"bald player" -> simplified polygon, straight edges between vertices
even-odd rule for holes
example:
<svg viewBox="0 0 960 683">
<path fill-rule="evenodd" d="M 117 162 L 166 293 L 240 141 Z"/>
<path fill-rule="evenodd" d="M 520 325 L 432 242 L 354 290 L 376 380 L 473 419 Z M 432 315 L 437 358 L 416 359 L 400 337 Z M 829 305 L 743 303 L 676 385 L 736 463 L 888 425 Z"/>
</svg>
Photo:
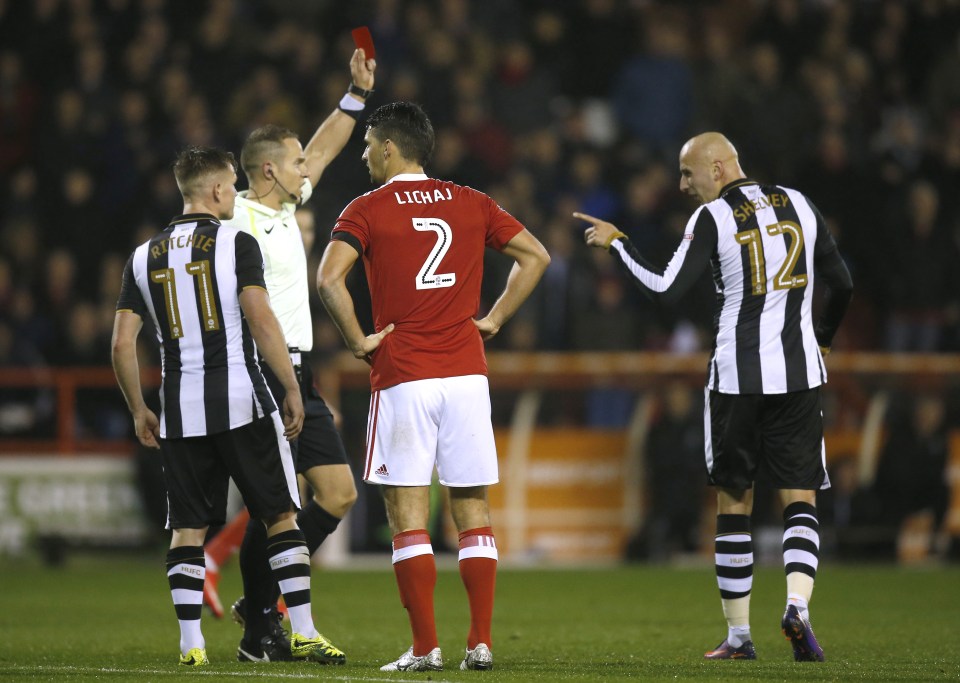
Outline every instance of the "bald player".
<svg viewBox="0 0 960 683">
<path fill-rule="evenodd" d="M 680 189 L 702 204 L 688 221 L 680 245 L 664 269 L 648 263 L 623 233 L 610 223 L 578 212 L 573 215 L 590 223 L 584 234 L 587 245 L 608 250 L 644 293 L 659 302 L 675 303 L 709 264 L 712 269 L 717 295 L 714 335 L 705 388 L 705 462 L 710 484 L 716 488 L 718 505 L 715 543 L 716 573 L 728 633 L 719 646 L 703 655 L 707 659 L 757 659 L 748 621 L 753 571 L 751 520 L 754 481 L 761 470 L 777 489 L 783 508 L 783 549 L 787 594 L 781 629 L 792 645 L 795 661 L 824 661 L 824 654 L 811 626 L 808 606 L 819 561 L 819 532 L 815 493 L 830 486 L 825 466 L 820 388 L 827 378 L 824 360 L 852 295 L 852 280 L 820 212 L 806 196 L 796 190 L 750 179 L 743 173 L 735 146 L 721 133 L 707 132 L 686 141 L 679 154 Z M 815 323 L 812 310 L 815 276 L 826 283 L 822 312 Z"/>
</svg>

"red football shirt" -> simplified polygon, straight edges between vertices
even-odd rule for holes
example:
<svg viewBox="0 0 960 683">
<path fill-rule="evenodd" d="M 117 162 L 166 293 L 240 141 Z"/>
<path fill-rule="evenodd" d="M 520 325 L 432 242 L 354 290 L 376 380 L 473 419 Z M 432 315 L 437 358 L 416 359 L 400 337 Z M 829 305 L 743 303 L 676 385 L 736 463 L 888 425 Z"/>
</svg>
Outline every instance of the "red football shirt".
<svg viewBox="0 0 960 683">
<path fill-rule="evenodd" d="M 487 373 L 483 342 L 472 320 L 478 314 L 485 247 L 501 250 L 524 226 L 486 195 L 473 189 L 419 174 L 400 174 L 381 187 L 354 200 L 343 210 L 333 230 L 333 237 L 353 244 L 363 255 L 377 332 L 393 322 L 396 329 L 386 337 L 372 358 L 371 386 L 375 391 L 413 380 Z"/>
</svg>

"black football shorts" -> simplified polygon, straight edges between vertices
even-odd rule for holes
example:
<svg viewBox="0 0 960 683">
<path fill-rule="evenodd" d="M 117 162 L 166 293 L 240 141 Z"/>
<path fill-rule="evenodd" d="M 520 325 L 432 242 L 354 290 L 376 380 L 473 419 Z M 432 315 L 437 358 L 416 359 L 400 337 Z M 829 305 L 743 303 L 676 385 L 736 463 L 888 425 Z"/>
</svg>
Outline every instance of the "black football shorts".
<svg viewBox="0 0 960 683">
<path fill-rule="evenodd" d="M 200 528 L 224 523 L 229 477 L 233 478 L 252 517 L 264 519 L 298 508 L 299 502 L 291 452 L 283 436 L 279 421 L 274 413 L 243 426 L 213 435 L 175 439 L 160 439 L 161 455 L 168 496 L 168 528 Z"/>
<path fill-rule="evenodd" d="M 830 487 L 826 471 L 820 391 L 818 387 L 812 389 L 780 394 L 725 394 L 705 389 L 705 455 L 709 480 L 712 485 L 735 490 L 751 489 L 759 471 L 763 471 L 775 488 L 814 490 Z"/>
<path fill-rule="evenodd" d="M 296 472 L 303 473 L 315 466 L 338 464 L 348 464 L 347 454 L 339 434 L 334 424 L 333 415 L 314 386 L 311 367 L 304 353 L 302 365 L 296 366 L 305 413 L 303 429 L 297 439 L 291 442 Z M 285 392 L 281 383 L 265 362 L 261 361 L 261 368 L 276 402 L 281 409 Z M 293 355 L 299 359 L 300 353 Z"/>
</svg>

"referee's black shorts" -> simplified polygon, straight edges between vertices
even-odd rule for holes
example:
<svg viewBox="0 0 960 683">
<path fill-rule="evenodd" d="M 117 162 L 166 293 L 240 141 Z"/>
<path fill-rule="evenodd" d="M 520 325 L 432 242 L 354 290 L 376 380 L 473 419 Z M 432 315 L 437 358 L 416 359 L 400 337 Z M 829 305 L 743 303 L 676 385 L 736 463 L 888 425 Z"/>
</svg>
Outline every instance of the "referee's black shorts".
<svg viewBox="0 0 960 683">
<path fill-rule="evenodd" d="M 253 518 L 265 519 L 299 508 L 299 500 L 292 456 L 284 436 L 278 413 L 274 413 L 237 428 L 213 435 L 160 440 L 161 454 L 168 501 L 168 529 L 200 528 L 225 523 L 225 516 L 229 478 L 233 478 Z"/>
<path fill-rule="evenodd" d="M 315 466 L 339 464 L 348 464 L 347 454 L 339 434 L 335 427 L 332 413 L 314 386 L 312 370 L 305 354 L 291 348 L 291 359 L 294 365 L 300 385 L 302 401 L 304 405 L 305 417 L 303 428 L 299 436 L 291 444 L 297 473 L 303 473 Z M 261 360 L 261 368 L 276 401 L 282 412 L 282 403 L 286 393 L 278 378 L 265 362 Z"/>
<path fill-rule="evenodd" d="M 751 489 L 759 471 L 763 472 L 776 488 L 815 490 L 831 486 L 826 471 L 820 391 L 817 387 L 807 390 L 778 394 L 725 394 L 710 390 L 705 390 L 705 451 L 708 476 L 711 485 L 736 490 Z"/>
</svg>

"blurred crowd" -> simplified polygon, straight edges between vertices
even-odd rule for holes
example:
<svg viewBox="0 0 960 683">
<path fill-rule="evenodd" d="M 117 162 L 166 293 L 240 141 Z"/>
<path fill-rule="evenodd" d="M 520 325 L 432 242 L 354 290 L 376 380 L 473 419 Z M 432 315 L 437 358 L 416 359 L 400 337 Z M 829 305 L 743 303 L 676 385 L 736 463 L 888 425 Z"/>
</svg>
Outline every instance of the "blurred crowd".
<svg viewBox="0 0 960 683">
<path fill-rule="evenodd" d="M 712 284 L 707 273 L 677 311 L 657 310 L 616 273 L 604 253 L 582 248 L 582 226 L 569 215 L 576 209 L 612 220 L 655 262 L 667 262 L 694 207 L 678 190 L 677 154 L 683 141 L 696 132 L 719 129 L 734 141 L 748 176 L 805 191 L 823 212 L 855 277 L 854 307 L 836 342 L 839 348 L 908 351 L 960 351 L 960 3 L 950 0 L 876 1 L 734 0 L 675 3 L 634 0 L 311 0 L 31 0 L 0 0 L 0 366 L 109 364 L 109 336 L 124 262 L 131 249 L 182 210 L 170 167 L 176 151 L 187 144 L 215 144 L 237 152 L 249 130 L 268 122 L 289 126 L 306 140 L 343 95 L 349 80 L 350 28 L 368 24 L 376 41 L 378 68 L 372 107 L 397 99 L 420 101 L 436 124 L 438 145 L 428 173 L 487 191 L 546 243 L 554 260 L 536 294 L 494 347 L 529 350 L 699 350 L 709 346 L 713 305 Z M 310 255 L 315 262 L 343 205 L 370 188 L 359 131 L 323 177 L 310 204 L 318 237 Z M 339 351 L 339 337 L 320 313 L 316 338 L 320 350 Z M 501 289 L 505 265 L 492 253 L 484 304 Z"/>
<path fill-rule="evenodd" d="M 582 225 L 569 214 L 578 210 L 614 221 L 653 262 L 667 262 L 695 205 L 678 191 L 678 151 L 688 136 L 717 129 L 733 140 L 749 177 L 801 189 L 820 207 L 855 278 L 855 300 L 835 345 L 844 350 L 960 352 L 960 0 L 372 0 L 0 0 L 0 367 L 108 366 L 109 340 L 124 261 L 133 247 L 164 226 L 183 207 L 170 169 L 177 150 L 189 144 L 219 145 L 237 153 L 249 131 L 268 122 L 290 127 L 306 142 L 349 85 L 350 28 L 368 24 L 376 43 L 378 67 L 370 108 L 398 99 L 420 101 L 436 125 L 438 145 L 427 173 L 484 190 L 527 225 L 547 246 L 553 258 L 541 287 L 491 347 L 520 350 L 706 350 L 711 340 L 714 293 L 707 272 L 676 310 L 658 310 L 617 273 L 605 253 L 582 247 Z M 853 459 L 837 459 L 834 490 L 824 503 L 837 529 L 836 546 L 891 545 L 892 530 L 925 505 L 939 529 L 945 512 L 945 419 L 943 404 L 934 398 L 891 412 L 890 446 L 882 453 L 874 481 L 858 482 Z M 648 440 L 650 514 L 627 553 L 654 560 L 698 546 L 700 502 L 685 483 L 702 476 L 702 421 L 693 394 L 668 386 Z M 298 212 L 313 270 L 340 209 L 369 187 L 360 128 L 320 181 L 309 206 Z M 52 392 L 7 388 L 0 412 L 0 434 L 50 434 L 54 426 Z M 114 388 L 108 400 L 80 400 L 80 435 L 129 436 L 129 419 Z M 628 421 L 634 396 L 597 392 L 590 425 L 621 426 Z M 321 358 L 341 350 L 342 341 L 313 294 L 316 348 Z M 510 262 L 490 252 L 482 307 L 500 291 Z M 369 328 L 362 272 L 349 280 Z"/>
</svg>

